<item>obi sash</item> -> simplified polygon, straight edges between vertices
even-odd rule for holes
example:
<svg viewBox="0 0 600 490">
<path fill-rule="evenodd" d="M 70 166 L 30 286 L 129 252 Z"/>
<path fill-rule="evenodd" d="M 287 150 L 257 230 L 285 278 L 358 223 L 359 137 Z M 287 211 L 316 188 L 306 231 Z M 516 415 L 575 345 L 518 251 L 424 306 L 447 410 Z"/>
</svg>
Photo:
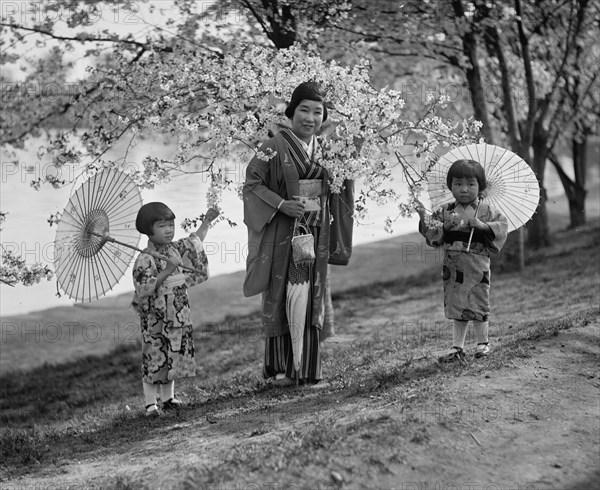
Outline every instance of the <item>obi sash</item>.
<svg viewBox="0 0 600 490">
<path fill-rule="evenodd" d="M 183 273 L 179 272 L 178 273 L 174 273 L 170 275 L 165 279 L 161 285 L 161 288 L 164 288 L 163 294 L 168 294 L 172 293 L 174 288 L 185 284 L 186 277 Z"/>
<path fill-rule="evenodd" d="M 322 199 L 322 179 L 299 179 L 299 196 L 293 196 L 293 198 L 302 201 L 305 205 L 305 212 L 304 217 L 307 223 L 311 226 L 320 226 L 321 221 Z"/>
<path fill-rule="evenodd" d="M 471 235 L 470 230 L 469 232 L 463 231 L 444 231 L 444 241 L 451 244 L 457 241 L 468 243 Z M 481 243 L 485 244 L 486 242 L 484 233 L 478 230 L 474 230 L 472 238 L 470 243 Z"/>
</svg>

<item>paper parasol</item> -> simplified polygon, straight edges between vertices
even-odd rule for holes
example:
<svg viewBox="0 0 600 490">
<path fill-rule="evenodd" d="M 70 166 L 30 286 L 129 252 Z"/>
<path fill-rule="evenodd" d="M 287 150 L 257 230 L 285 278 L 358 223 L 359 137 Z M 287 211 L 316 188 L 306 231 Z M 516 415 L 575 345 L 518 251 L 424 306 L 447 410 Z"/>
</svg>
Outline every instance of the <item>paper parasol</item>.
<svg viewBox="0 0 600 490">
<path fill-rule="evenodd" d="M 485 199 L 507 218 L 509 232 L 518 228 L 527 222 L 532 216 L 537 208 L 540 196 L 540 191 L 538 181 L 530 166 L 521 158 L 513 152 L 498 146 L 486 144 L 474 144 L 456 148 L 443 155 L 427 174 L 428 191 L 433 211 L 441 206 L 454 200 L 452 194 L 448 188 L 446 178 L 449 168 L 456 160 L 467 159 L 479 162 L 484 169 L 487 183 Z"/>
<path fill-rule="evenodd" d="M 298 383 L 303 355 L 304 334 L 309 296 L 309 265 L 298 266 L 291 261 L 288 270 L 288 281 L 286 287 L 286 310 L 292 343 L 293 361 L 296 372 L 296 378 Z"/>
<path fill-rule="evenodd" d="M 64 210 L 56 232 L 54 265 L 57 275 L 57 283 L 67 296 L 78 301 L 93 301 L 113 288 L 124 274 L 132 261 L 141 236 L 135 227 L 136 215 L 142 204 L 142 199 L 138 187 L 130 177 L 117 170 L 111 169 L 101 171 L 82 184 L 80 188 L 71 196 Z"/>
<path fill-rule="evenodd" d="M 69 297 L 78 301 L 89 301 L 96 300 L 114 287 L 126 271 L 133 259 L 135 251 L 142 252 L 137 246 L 141 237 L 135 226 L 136 215 L 142 204 L 141 194 L 135 182 L 123 172 L 113 169 L 106 169 L 93 176 L 80 187 L 69 200 L 58 225 L 55 242 L 55 258 L 54 262 L 58 285 Z M 157 252 L 145 251 L 156 258 L 163 260 L 168 259 Z M 194 272 L 200 272 L 181 264 L 179 268 Z"/>
</svg>

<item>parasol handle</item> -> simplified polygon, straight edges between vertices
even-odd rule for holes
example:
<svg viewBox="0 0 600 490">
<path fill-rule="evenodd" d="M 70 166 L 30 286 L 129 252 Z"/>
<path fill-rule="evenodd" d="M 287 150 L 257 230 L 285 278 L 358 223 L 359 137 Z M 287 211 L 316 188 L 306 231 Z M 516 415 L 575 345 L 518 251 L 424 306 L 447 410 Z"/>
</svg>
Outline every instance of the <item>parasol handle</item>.
<svg viewBox="0 0 600 490">
<path fill-rule="evenodd" d="M 163 260 L 167 261 L 168 257 L 162 255 L 156 252 L 152 251 L 144 251 L 144 253 L 147 253 L 155 258 L 160 259 L 158 260 Z M 191 272 L 202 273 L 202 271 L 183 265 L 179 265 L 178 267 Z M 142 252 L 142 250 L 136 249 L 141 252 Z"/>
<path fill-rule="evenodd" d="M 140 252 L 148 253 L 150 255 L 160 260 L 168 260 L 168 258 L 156 252 L 152 251 L 145 251 L 139 248 L 115 239 L 107 234 L 101 234 L 93 232 L 89 232 L 92 234 L 98 236 L 102 238 L 103 242 L 110 242 L 118 244 Z M 178 267 L 191 272 L 202 273 L 204 272 L 184 265 L 180 265 Z"/>
<path fill-rule="evenodd" d="M 471 228 L 470 234 L 467 247 L 466 252 L 469 252 L 474 232 L 474 228 Z M 475 219 L 477 216 L 478 210 L 482 199 L 480 198 L 477 205 L 475 212 Z"/>
</svg>

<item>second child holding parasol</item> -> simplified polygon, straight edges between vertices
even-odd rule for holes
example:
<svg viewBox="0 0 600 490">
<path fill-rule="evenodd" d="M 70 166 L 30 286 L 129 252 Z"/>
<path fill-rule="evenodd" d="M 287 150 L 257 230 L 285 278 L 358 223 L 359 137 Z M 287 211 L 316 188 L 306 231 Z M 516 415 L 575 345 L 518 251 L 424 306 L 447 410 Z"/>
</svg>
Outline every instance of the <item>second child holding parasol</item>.
<svg viewBox="0 0 600 490">
<path fill-rule="evenodd" d="M 444 362 L 465 358 L 464 345 L 469 320 L 473 322 L 477 344 L 475 357 L 483 357 L 489 353 L 488 336 L 490 307 L 489 300 L 490 278 L 490 257 L 499 253 L 507 238 L 508 224 L 506 217 L 483 198 L 487 185 L 485 171 L 478 162 L 470 159 L 459 159 L 450 166 L 445 180 L 453 198 L 451 202 L 445 204 L 429 216 L 421 204 L 417 209 L 420 218 L 419 231 L 426 239 L 428 246 L 444 247 L 443 275 L 445 316 L 453 321 L 453 343 L 449 351 L 440 356 L 439 360 Z"/>
<path fill-rule="evenodd" d="M 468 322 L 473 322 L 477 344 L 475 357 L 484 357 L 490 350 L 488 339 L 489 321 L 490 259 L 499 254 L 507 238 L 507 234 L 525 224 L 534 213 L 539 201 L 540 193 L 539 184 L 530 166 L 516 154 L 502 147 L 483 143 L 458 147 L 443 155 L 427 174 L 427 185 L 432 207 L 435 211 L 432 215 L 427 215 L 423 206 L 417 201 L 420 218 L 419 229 L 430 246 L 445 248 L 443 270 L 445 316 L 453 321 L 453 344 L 450 350 L 440 357 L 441 362 L 464 358 L 464 345 Z"/>
</svg>

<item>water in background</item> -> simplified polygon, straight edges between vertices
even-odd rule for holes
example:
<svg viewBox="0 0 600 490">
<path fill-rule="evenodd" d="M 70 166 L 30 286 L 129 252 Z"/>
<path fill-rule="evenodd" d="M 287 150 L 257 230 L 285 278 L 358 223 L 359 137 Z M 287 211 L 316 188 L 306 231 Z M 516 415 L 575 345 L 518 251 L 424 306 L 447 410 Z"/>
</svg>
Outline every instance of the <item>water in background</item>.
<svg viewBox="0 0 600 490">
<path fill-rule="evenodd" d="M 71 195 L 84 180 L 79 178 L 76 185 L 56 190 L 44 185 L 38 192 L 29 185 L 32 179 L 48 174 L 57 175 L 57 170 L 52 164 L 36 158 L 38 144 L 31 144 L 29 150 L 19 154 L 23 165 L 17 166 L 6 156 L 2 155 L 0 209 L 9 213 L 3 227 L 0 239 L 5 249 L 11 249 L 30 265 L 36 262 L 53 264 L 56 226 L 50 227 L 47 220 L 52 213 L 62 211 Z M 242 202 L 235 191 L 223 194 L 222 208 L 225 215 L 239 225 L 232 228 L 225 222 L 219 222 L 209 231 L 205 244 L 211 276 L 244 270 L 247 242 L 247 231 L 243 223 Z M 142 190 L 143 202 L 163 201 L 175 212 L 177 224 L 185 217 L 192 218 L 206 210 L 206 194 L 209 182 L 206 174 L 196 174 L 173 178 L 170 182 L 158 186 L 152 190 Z M 51 280 L 29 287 L 0 284 L 0 315 L 4 316 L 30 312 L 57 306 L 70 305 L 74 302 L 64 295 L 60 298 L 56 296 L 56 280 Z M 394 223 L 392 235 L 383 230 L 386 216 L 397 217 L 394 204 L 383 206 L 372 204 L 369 208 L 369 217 L 355 226 L 354 243 L 358 245 L 416 231 L 418 218 L 399 219 Z M 139 163 L 146 154 L 167 158 L 173 153 L 174 145 L 165 140 L 152 139 L 129 150 L 128 161 Z M 132 291 L 131 268 L 107 296 L 119 294 Z M 226 168 L 227 177 L 235 182 L 243 182 L 245 168 Z M 61 177 L 69 181 L 78 176 L 77 167 L 67 165 L 61 171 Z M 120 157 L 125 153 L 124 148 L 118 146 L 105 156 L 107 160 Z M 400 169 L 397 170 L 398 189 L 407 187 L 402 181 Z M 180 228 L 176 233 L 176 239 L 188 234 Z M 147 238 L 142 237 L 140 248 L 145 248 Z M 357 182 L 357 193 L 361 183 Z"/>
</svg>

